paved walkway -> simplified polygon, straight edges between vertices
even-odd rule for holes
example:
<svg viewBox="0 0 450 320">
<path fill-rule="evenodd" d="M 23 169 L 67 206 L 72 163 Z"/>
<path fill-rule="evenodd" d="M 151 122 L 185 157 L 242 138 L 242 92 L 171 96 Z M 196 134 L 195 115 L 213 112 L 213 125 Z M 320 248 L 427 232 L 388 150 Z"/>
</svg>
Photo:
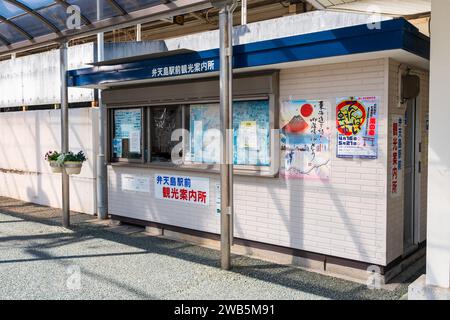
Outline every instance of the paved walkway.
<svg viewBox="0 0 450 320">
<path fill-rule="evenodd" d="M 0 197 L 0 299 L 279 299 L 398 299 L 407 292 L 407 284 L 400 284 L 396 290 L 369 290 L 363 285 L 302 270 L 292 267 L 279 265 L 245 257 L 234 257 L 234 267 L 231 272 L 218 269 L 219 253 L 214 250 L 146 235 L 133 228 L 127 229 L 121 228 L 121 232 L 107 226 L 94 223 L 91 216 L 76 214 L 72 216 L 73 227 L 70 231 L 59 227 L 59 212 L 54 209 Z"/>
</svg>

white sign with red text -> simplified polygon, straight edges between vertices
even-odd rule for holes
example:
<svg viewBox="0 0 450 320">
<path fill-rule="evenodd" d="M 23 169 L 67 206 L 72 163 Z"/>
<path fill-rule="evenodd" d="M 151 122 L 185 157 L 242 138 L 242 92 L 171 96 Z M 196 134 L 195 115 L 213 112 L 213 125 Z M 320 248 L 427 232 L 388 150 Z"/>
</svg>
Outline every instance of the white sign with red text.
<svg viewBox="0 0 450 320">
<path fill-rule="evenodd" d="M 185 203 L 209 206 L 210 189 L 209 188 L 209 178 L 204 178 L 180 175 L 157 174 L 154 176 L 155 196 L 158 199 L 174 201 Z"/>
</svg>

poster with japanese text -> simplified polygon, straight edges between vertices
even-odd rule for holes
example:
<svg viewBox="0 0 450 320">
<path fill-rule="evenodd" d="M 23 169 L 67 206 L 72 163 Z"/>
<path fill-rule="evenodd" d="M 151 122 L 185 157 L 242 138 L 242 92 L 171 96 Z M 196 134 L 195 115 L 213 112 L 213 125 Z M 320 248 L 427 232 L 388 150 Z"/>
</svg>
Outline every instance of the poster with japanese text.
<svg viewBox="0 0 450 320">
<path fill-rule="evenodd" d="M 378 123 L 379 101 L 379 97 L 349 97 L 345 98 L 337 99 L 336 116 L 337 140 L 337 158 L 353 158 L 374 159 L 378 159 Z"/>
<path fill-rule="evenodd" d="M 209 206 L 210 189 L 209 188 L 209 179 L 207 178 L 195 177 L 180 175 L 155 174 L 155 197 L 158 199 L 174 201 L 190 204 L 195 204 Z"/>
<path fill-rule="evenodd" d="M 404 124 L 404 117 L 400 115 L 392 115 L 392 125 L 391 158 L 391 195 L 396 198 L 402 194 L 402 189 L 403 185 L 402 180 L 403 178 L 401 173 L 403 169 L 403 146 Z"/>
<path fill-rule="evenodd" d="M 329 122 L 329 117 L 330 103 L 326 101 L 316 100 L 297 100 L 295 101 L 286 101 L 282 103 L 280 114 L 281 162 L 280 175 L 287 179 L 301 179 L 305 178 L 318 179 L 329 179 L 330 173 L 330 136 L 331 132 Z"/>
<path fill-rule="evenodd" d="M 128 153 L 132 153 L 139 154 L 141 151 L 141 117 L 142 117 L 140 109 L 129 109 L 127 110 L 116 110 L 114 114 L 114 138 L 112 142 L 113 146 L 113 151 L 114 157 L 120 158 L 124 156 Z M 128 150 L 123 150 L 124 142 L 125 140 L 128 146 Z"/>
</svg>

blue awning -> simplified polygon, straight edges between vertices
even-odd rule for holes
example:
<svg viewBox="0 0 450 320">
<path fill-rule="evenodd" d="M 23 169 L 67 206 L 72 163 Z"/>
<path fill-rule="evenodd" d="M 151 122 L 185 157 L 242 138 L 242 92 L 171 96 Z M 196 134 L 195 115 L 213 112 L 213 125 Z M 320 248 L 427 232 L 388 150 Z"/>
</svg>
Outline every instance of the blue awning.
<svg viewBox="0 0 450 320">
<path fill-rule="evenodd" d="M 237 69 L 275 65 L 283 63 L 357 54 L 400 49 L 425 59 L 430 60 L 430 39 L 419 32 L 419 30 L 404 19 L 398 19 L 381 22 L 381 28 L 371 29 L 366 25 L 361 25 L 314 33 L 233 46 L 233 67 Z M 69 85 L 75 87 L 100 87 L 105 85 L 163 78 L 176 79 L 181 76 L 195 75 L 213 73 L 219 71 L 219 49 L 210 50 L 172 55 L 112 65 L 69 71 Z"/>
</svg>

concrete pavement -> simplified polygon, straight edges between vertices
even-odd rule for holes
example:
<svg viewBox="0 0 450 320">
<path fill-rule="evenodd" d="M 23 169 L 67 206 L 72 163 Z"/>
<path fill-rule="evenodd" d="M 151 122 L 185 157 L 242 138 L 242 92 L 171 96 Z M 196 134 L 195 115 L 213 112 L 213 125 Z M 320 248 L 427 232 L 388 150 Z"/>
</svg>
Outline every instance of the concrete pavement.
<svg viewBox="0 0 450 320">
<path fill-rule="evenodd" d="M 364 285 L 315 273 L 241 256 L 234 256 L 234 267 L 230 272 L 218 269 L 219 251 L 146 235 L 141 228 L 123 227 L 120 232 L 104 224 L 93 223 L 93 217 L 79 214 L 72 215 L 73 227 L 70 231 L 59 227 L 59 211 L 6 198 L 0 198 L 0 299 L 270 299 L 398 299 L 407 292 L 407 283 L 401 284 L 394 290 L 370 290 Z"/>
</svg>

